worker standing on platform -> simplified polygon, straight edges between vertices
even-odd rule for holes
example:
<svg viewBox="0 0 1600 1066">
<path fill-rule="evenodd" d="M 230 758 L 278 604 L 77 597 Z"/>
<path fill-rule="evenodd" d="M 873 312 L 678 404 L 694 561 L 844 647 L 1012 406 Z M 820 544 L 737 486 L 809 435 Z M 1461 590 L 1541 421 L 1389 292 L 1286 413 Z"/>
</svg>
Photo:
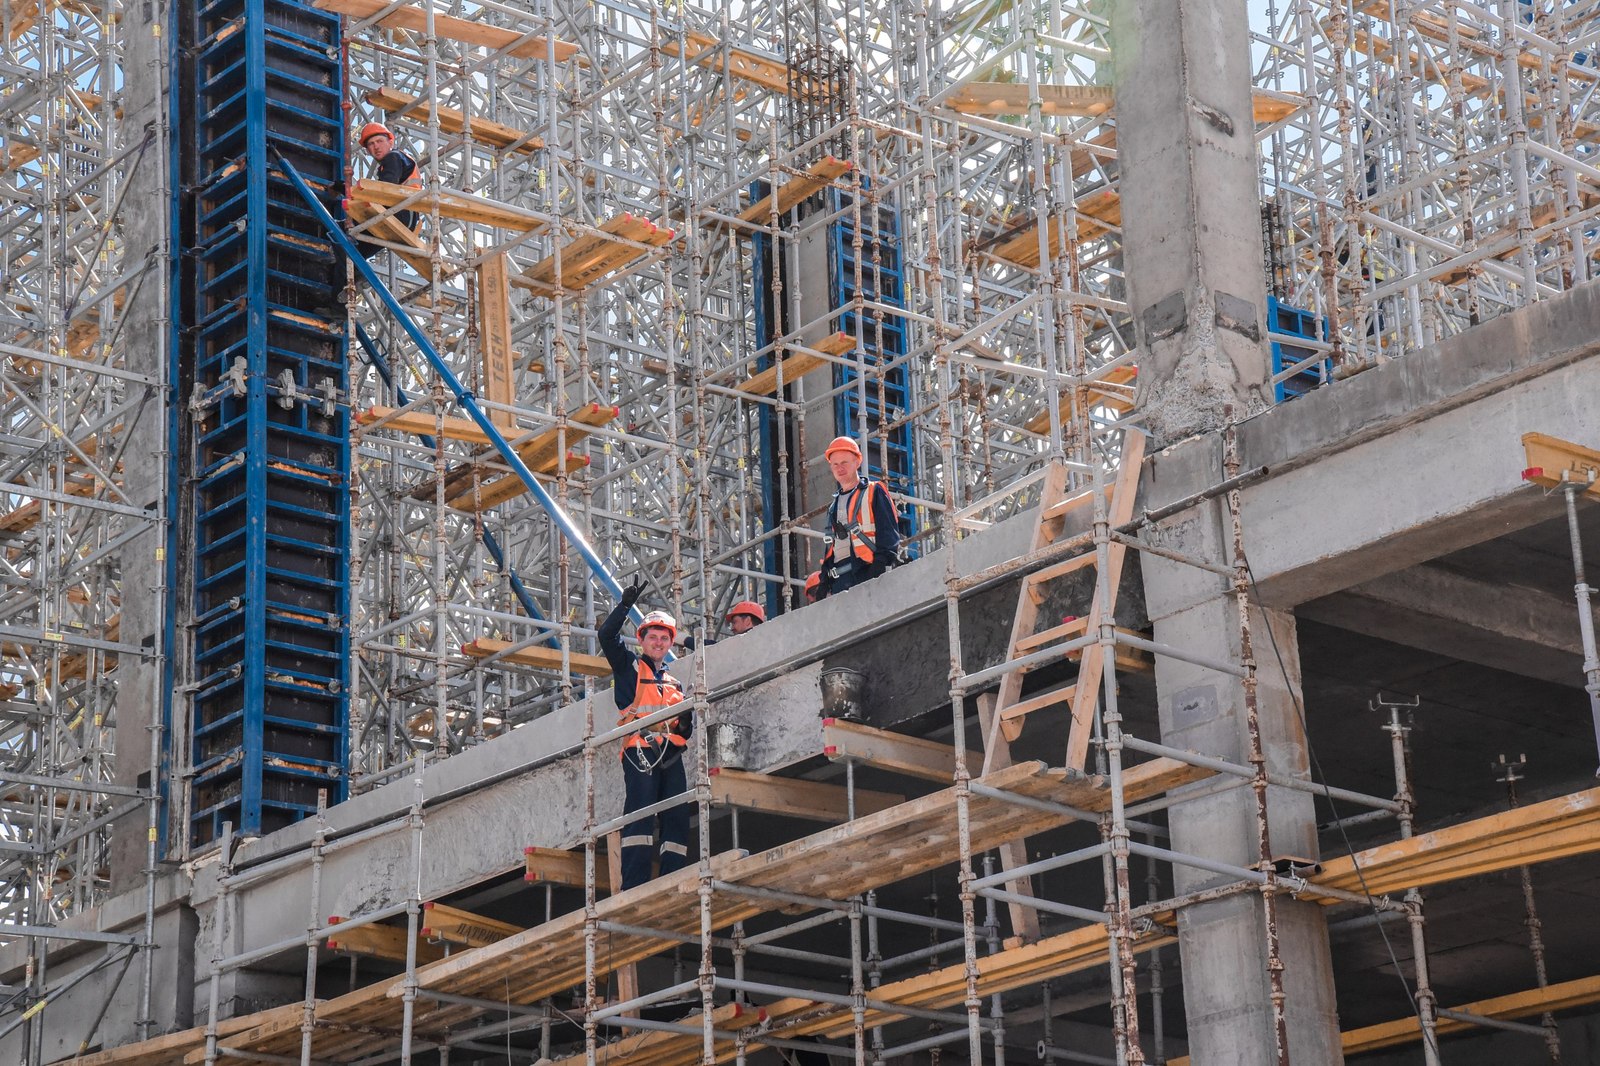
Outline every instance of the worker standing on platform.
<svg viewBox="0 0 1600 1066">
<path fill-rule="evenodd" d="M 880 481 L 861 475 L 862 453 L 853 438 L 839 436 L 828 445 L 824 455 L 839 487 L 828 511 L 824 534 L 825 551 L 821 563 L 820 594 L 824 596 L 837 594 L 884 573 L 897 559 L 900 543 L 898 517 L 888 489 Z"/>
<path fill-rule="evenodd" d="M 619 712 L 619 725 L 625 725 L 686 700 L 684 688 L 664 667 L 677 633 L 674 618 L 665 611 L 648 612 L 635 630 L 641 651 L 637 655 L 622 644 L 621 631 L 630 611 L 645 587 L 641 578 L 627 588 L 598 631 L 601 646 L 614 674 L 614 696 Z M 622 759 L 625 787 L 625 815 L 688 791 L 683 755 L 693 730 L 692 710 L 686 706 L 683 714 L 663 720 L 623 739 Z M 622 830 L 621 863 L 622 890 L 650 881 L 652 861 L 656 858 L 656 831 L 659 823 L 660 874 L 666 875 L 687 865 L 691 810 L 686 803 L 631 822 Z"/>
<path fill-rule="evenodd" d="M 361 146 L 375 163 L 373 178 L 379 181 L 419 189 L 423 186 L 416 159 L 397 147 L 392 133 L 386 125 L 376 121 L 366 123 L 361 129 L 359 138 Z M 395 211 L 393 217 L 408 229 L 414 230 L 417 222 L 417 212 L 410 210 Z M 366 254 L 369 259 L 383 249 L 373 246 Z"/>
<path fill-rule="evenodd" d="M 730 609 L 725 618 L 732 635 L 740 635 L 765 622 L 765 611 L 757 602 L 747 600 L 738 602 Z"/>
</svg>

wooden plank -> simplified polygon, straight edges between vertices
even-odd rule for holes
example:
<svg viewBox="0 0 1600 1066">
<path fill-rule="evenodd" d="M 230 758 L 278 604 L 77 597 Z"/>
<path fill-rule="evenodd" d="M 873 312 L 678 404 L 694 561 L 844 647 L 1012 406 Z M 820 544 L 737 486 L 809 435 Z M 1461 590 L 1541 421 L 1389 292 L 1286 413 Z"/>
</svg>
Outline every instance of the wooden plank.
<svg viewBox="0 0 1600 1066">
<path fill-rule="evenodd" d="M 404 120 L 425 128 L 436 112 L 439 130 L 454 137 L 470 130 L 473 140 L 504 150 L 509 149 L 530 155 L 546 146 L 543 139 L 499 122 L 477 117 L 469 118 L 460 110 L 431 104 L 425 100 L 387 88 L 378 88 L 366 94 L 368 102 L 392 114 L 405 110 Z"/>
<path fill-rule="evenodd" d="M 545 294 L 557 289 L 581 290 L 607 274 L 633 263 L 651 250 L 668 244 L 674 239 L 675 231 L 657 226 L 647 219 L 625 212 L 609 220 L 600 227 L 599 233 L 585 233 L 561 249 L 561 277 L 556 276 L 557 255 L 553 254 L 513 278 L 513 283 Z"/>
<path fill-rule="evenodd" d="M 755 395 L 772 395 L 778 387 L 779 366 L 782 367 L 784 384 L 788 385 L 796 382 L 806 374 L 827 364 L 828 360 L 810 352 L 790 351 L 782 360 L 763 370 L 759 371 L 747 380 L 735 386 L 735 390 Z M 817 352 L 832 356 L 843 356 L 854 347 L 854 336 L 840 332 L 831 335 L 811 346 Z"/>
<path fill-rule="evenodd" d="M 328 950 L 347 954 L 373 958 L 404 964 L 407 956 L 407 930 L 402 927 L 373 923 L 369 923 L 342 931 L 334 930 L 325 938 Z M 443 948 L 437 945 L 418 942 L 416 946 L 417 963 L 431 962 L 445 957 Z"/>
<path fill-rule="evenodd" d="M 523 233 L 534 232 L 545 228 L 545 220 L 534 213 L 486 198 L 452 189 L 441 189 L 436 192 L 370 179 L 360 179 L 352 185 L 348 199 L 350 203 L 359 203 L 369 207 L 392 207 L 405 202 L 407 209 L 426 215 L 436 209 L 441 216 Z"/>
<path fill-rule="evenodd" d="M 1030 113 L 1030 88 L 1028 84 L 1017 82 L 979 82 L 969 84 L 944 99 L 944 106 L 960 113 L 994 117 L 1026 115 Z M 1114 92 L 1110 86 L 1051 85 L 1038 85 L 1042 114 L 1048 116 L 1088 117 L 1103 115 L 1114 108 Z"/>
<path fill-rule="evenodd" d="M 1592 976 L 1454 1006 L 1452 1010 L 1500 1020 L 1513 1020 L 1600 1003 L 1600 976 Z M 1417 1016 L 1411 1016 L 1344 1032 L 1341 1036 L 1343 1055 L 1350 1056 L 1410 1043 L 1421 1039 L 1421 1030 Z M 1436 1020 L 1436 1033 L 1441 1036 L 1468 1031 L 1478 1027 L 1464 1019 L 1439 1016 Z M 1190 1056 L 1168 1059 L 1168 1066 L 1189 1066 Z"/>
<path fill-rule="evenodd" d="M 550 884 L 581 889 L 585 887 L 584 865 L 585 859 L 583 853 L 542 847 L 527 847 L 525 851 L 525 881 L 536 884 Z M 609 874 L 606 855 L 603 851 L 597 856 L 596 871 L 596 891 L 602 895 L 609 893 L 613 882 Z"/>
<path fill-rule="evenodd" d="M 502 253 L 484 259 L 477 269 L 479 346 L 481 354 L 483 398 L 492 403 L 514 406 L 516 402 L 516 369 L 511 337 L 509 282 L 510 273 L 506 254 Z M 498 425 L 516 431 L 516 418 L 513 412 L 490 409 L 489 418 Z"/>
<path fill-rule="evenodd" d="M 996 117 L 1022 116 L 1030 113 L 1030 86 L 1024 82 L 981 82 L 969 84 L 945 99 L 945 106 L 960 113 Z M 1093 86 L 1041 84 L 1039 90 L 1041 114 L 1048 116 L 1091 117 L 1105 115 L 1114 109 L 1114 92 L 1110 86 Z M 1272 124 L 1288 117 L 1304 106 L 1304 99 L 1288 94 L 1257 90 L 1252 93 L 1252 120 L 1257 124 Z"/>
<path fill-rule="evenodd" d="M 703 1035 L 659 1031 L 646 1031 L 636 1035 L 631 1033 L 626 1040 L 599 1044 L 596 1049 L 595 1063 L 622 1066 L 668 1066 L 679 1062 L 682 1047 L 688 1043 L 698 1052 L 703 1045 Z M 730 1002 L 714 1009 L 711 1018 L 713 1029 L 720 1031 L 733 1031 L 760 1025 L 767 1020 L 767 1010 Z M 586 1052 L 579 1052 L 554 1060 L 552 1066 L 579 1066 L 587 1061 Z M 718 1038 L 715 1045 L 718 1057 L 737 1055 L 736 1042 Z M 682 1019 L 681 1024 L 696 1026 L 703 1024 L 704 1014 L 697 1013 Z"/>
<path fill-rule="evenodd" d="M 559 671 L 562 667 L 562 652 L 539 643 L 502 656 L 499 662 Z M 571 673 L 601 678 L 611 676 L 611 667 L 603 656 L 574 652 L 568 652 Z M 462 645 L 462 653 L 473 658 L 486 658 L 500 653 L 513 646 L 513 642 L 481 637 Z"/>
<path fill-rule="evenodd" d="M 436 9 L 432 15 L 434 35 L 496 52 L 508 50 L 508 54 L 519 58 L 545 59 L 550 51 L 550 41 L 542 36 L 530 36 L 516 31 L 446 14 Z M 393 7 L 387 0 L 314 0 L 315 7 L 365 21 L 388 10 L 376 23 L 384 28 L 427 33 L 429 15 L 424 4 L 402 4 Z M 578 45 L 557 39 L 554 43 L 555 62 L 565 62 L 578 52 Z"/>
<path fill-rule="evenodd" d="M 1134 398 L 1133 386 L 1137 375 L 1137 366 L 1123 365 L 1102 374 L 1096 374 L 1095 380 L 1085 383 L 1085 401 L 1090 408 L 1104 406 L 1120 414 L 1132 410 Z M 1058 407 L 1058 421 L 1064 426 L 1071 425 L 1072 407 L 1072 387 L 1063 386 Z M 1043 435 L 1049 432 L 1049 413 L 1047 409 L 1040 412 L 1023 426 L 1029 432 Z"/>
<path fill-rule="evenodd" d="M 1501 996 L 1493 997 L 1457 1006 L 1453 1010 L 1499 1020 L 1513 1020 L 1600 1003 L 1600 976 L 1591 976 Z M 1413 1016 L 1342 1033 L 1343 1052 L 1348 1056 L 1412 1042 L 1422 1038 L 1417 1018 Z M 1441 1036 L 1475 1029 L 1473 1023 L 1461 1019 L 1440 1017 L 1436 1020 L 1436 1032 Z"/>
<path fill-rule="evenodd" d="M 850 820 L 846 787 L 820 782 L 754 773 L 725 768 L 712 768 L 710 772 L 712 802 L 738 808 L 763 811 L 784 816 L 836 823 Z M 855 790 L 855 810 L 858 817 L 905 802 L 903 795 L 859 789 Z"/>
<path fill-rule="evenodd" d="M 1099 699 L 1104 666 L 1104 654 L 1086 654 L 1081 657 L 1073 703 L 1072 720 L 1064 765 L 1071 770 L 1084 767 Z M 1112 528 L 1130 521 L 1139 489 L 1146 438 L 1135 430 L 1126 434 L 1109 519 Z M 1114 618 L 1121 577 L 1127 546 L 1119 541 L 1112 541 L 1107 550 L 1108 571 L 1098 586 L 1088 615 L 1088 630 L 1098 629 L 1104 618 Z M 1101 587 L 1107 592 L 1102 600 Z"/>
<path fill-rule="evenodd" d="M 1366 894 L 1378 895 L 1600 850 L 1600 787 L 1537 803 L 1367 849 L 1354 856 L 1340 856 L 1325 861 L 1321 871 L 1309 879 L 1315 884 Z"/>
<path fill-rule="evenodd" d="M 1067 683 L 1054 686 L 1040 693 L 1007 706 L 1000 712 L 1001 732 L 1008 744 L 1016 742 L 1022 731 L 1023 719 L 1032 712 L 1072 702 L 1075 684 Z"/>
<path fill-rule="evenodd" d="M 1585 486 L 1582 495 L 1600 501 L 1600 451 L 1545 434 L 1530 432 L 1521 437 L 1525 453 L 1523 479 L 1548 488 L 1560 488 L 1564 483 Z"/>
<path fill-rule="evenodd" d="M 398 255 L 423 277 L 432 278 L 431 249 L 410 229 L 391 216 L 378 218 L 379 209 L 364 201 L 350 200 L 347 204 L 347 216 L 358 225 L 372 223 L 364 232 L 353 235 L 356 240 L 367 240 L 367 235 L 385 242 L 409 247 L 412 251 L 396 251 Z"/>
<path fill-rule="evenodd" d="M 1090 241 L 1121 226 L 1120 196 L 1115 188 L 1104 188 L 1083 196 L 1074 205 L 1078 214 L 1077 237 L 1079 242 Z M 990 252 L 996 257 L 1030 269 L 1038 269 L 1041 262 L 1037 218 L 1004 235 L 1003 241 Z M 1060 246 L 1062 219 L 1058 214 L 1050 217 L 1048 245 L 1053 249 Z"/>
<path fill-rule="evenodd" d="M 791 69 L 779 60 L 767 57 L 753 51 L 735 46 L 728 47 L 726 57 L 720 41 L 707 34 L 690 30 L 683 35 L 688 47 L 682 48 L 674 35 L 661 45 L 662 53 L 675 57 L 682 54 L 686 62 L 706 66 L 735 78 L 759 85 L 779 94 L 788 95 L 791 91 Z M 803 83 L 797 78 L 796 85 Z"/>
<path fill-rule="evenodd" d="M 831 760 L 849 758 L 881 768 L 944 784 L 952 783 L 955 769 L 954 748 L 941 743 L 890 732 L 836 718 L 824 718 L 823 723 L 823 754 Z M 976 776 L 979 771 L 978 756 L 968 751 L 969 772 Z"/>
<path fill-rule="evenodd" d="M 480 947 L 497 942 L 522 931 L 523 927 L 492 919 L 434 902 L 428 902 L 423 905 L 419 935 L 426 941 L 440 941 L 468 947 Z"/>
<path fill-rule="evenodd" d="M 830 155 L 811 165 L 803 174 L 792 177 L 774 193 L 770 193 L 740 213 L 740 218 L 755 225 L 767 225 L 774 211 L 781 217 L 806 199 L 825 188 L 835 180 L 850 172 L 852 165 L 849 161 L 836 159 Z"/>
<path fill-rule="evenodd" d="M 564 435 L 567 448 L 562 466 L 568 470 L 587 465 L 590 459 L 572 451 L 570 446 L 589 436 L 589 428 L 596 428 L 611 423 L 620 413 L 620 407 L 590 402 L 572 413 L 564 430 L 554 426 L 548 427 L 529 441 L 516 447 L 518 454 L 534 473 L 553 476 L 556 471 L 559 447 Z M 507 473 L 473 486 L 468 478 L 460 491 L 454 493 L 447 482 L 446 491 L 449 506 L 469 512 L 477 512 L 521 495 L 528 489 L 517 473 Z"/>
<path fill-rule="evenodd" d="M 173 1061 L 196 1048 L 203 1048 L 206 1037 L 206 1026 L 197 1027 L 152 1038 L 148 1040 L 90 1054 L 70 1056 L 56 1061 L 53 1066 L 159 1066 Z M 285 1020 L 299 1021 L 304 1011 L 304 1002 L 294 1002 L 251 1015 L 220 1020 L 217 1024 L 218 1037 L 229 1037 L 264 1024 Z"/>
</svg>

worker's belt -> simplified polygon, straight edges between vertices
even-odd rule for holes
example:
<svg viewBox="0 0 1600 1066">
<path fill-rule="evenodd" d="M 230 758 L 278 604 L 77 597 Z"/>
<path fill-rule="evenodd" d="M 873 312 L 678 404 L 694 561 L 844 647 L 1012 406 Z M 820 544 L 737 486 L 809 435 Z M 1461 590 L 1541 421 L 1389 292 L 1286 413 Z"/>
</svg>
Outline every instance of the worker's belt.
<svg viewBox="0 0 1600 1066">
<path fill-rule="evenodd" d="M 829 568 L 828 575 L 830 580 L 836 580 L 841 577 L 865 568 L 865 564 L 856 557 L 851 557 L 835 564 Z"/>
</svg>

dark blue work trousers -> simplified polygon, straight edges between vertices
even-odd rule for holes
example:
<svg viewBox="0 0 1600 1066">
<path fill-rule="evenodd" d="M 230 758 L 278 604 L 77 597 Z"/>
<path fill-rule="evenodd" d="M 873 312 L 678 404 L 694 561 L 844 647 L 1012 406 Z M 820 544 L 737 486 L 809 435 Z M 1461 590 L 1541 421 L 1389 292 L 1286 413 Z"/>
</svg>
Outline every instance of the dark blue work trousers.
<svg viewBox="0 0 1600 1066">
<path fill-rule="evenodd" d="M 652 863 L 656 856 L 659 839 L 660 874 L 664 876 L 688 865 L 688 840 L 691 823 L 692 807 L 686 803 L 629 823 L 622 831 L 621 861 L 622 891 L 650 881 Z M 682 749 L 671 749 L 657 762 L 661 754 L 659 747 L 653 745 L 642 749 L 629 748 L 624 751 L 625 815 L 688 791 Z"/>
</svg>

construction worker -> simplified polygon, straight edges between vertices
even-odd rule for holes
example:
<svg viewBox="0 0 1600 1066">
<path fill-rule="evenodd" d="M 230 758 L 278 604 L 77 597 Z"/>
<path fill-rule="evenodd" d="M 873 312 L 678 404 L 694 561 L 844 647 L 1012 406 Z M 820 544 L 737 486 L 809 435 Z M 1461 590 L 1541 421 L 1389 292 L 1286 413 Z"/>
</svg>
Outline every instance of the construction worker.
<svg viewBox="0 0 1600 1066">
<path fill-rule="evenodd" d="M 365 124 L 360 131 L 359 142 L 375 164 L 373 176 L 376 180 L 418 189 L 422 187 L 420 172 L 415 159 L 395 145 L 395 138 L 387 126 L 380 122 L 373 121 Z M 410 209 L 394 212 L 394 218 L 408 229 L 415 229 L 418 214 Z M 366 254 L 369 259 L 382 249 L 373 246 Z"/>
<path fill-rule="evenodd" d="M 766 621 L 764 609 L 756 602 L 747 600 L 738 602 L 730 609 L 725 618 L 732 635 L 742 635 Z"/>
<path fill-rule="evenodd" d="M 862 454 L 854 439 L 840 435 L 828 445 L 824 455 L 839 487 L 828 511 L 824 534 L 825 551 L 820 566 L 821 577 L 818 586 L 821 597 L 837 594 L 885 572 L 896 560 L 900 542 L 897 514 L 888 489 L 882 483 L 861 474 Z"/>
<path fill-rule="evenodd" d="M 621 631 L 630 611 L 645 587 L 641 578 L 628 588 L 599 629 L 600 645 L 614 673 L 614 696 L 621 726 L 686 700 L 684 688 L 664 667 L 677 633 L 675 619 L 665 611 L 651 611 L 642 618 L 635 633 L 641 650 L 637 655 L 621 643 Z M 687 782 L 683 756 L 694 726 L 691 709 L 685 704 L 684 713 L 625 737 L 621 754 L 625 786 L 625 815 L 686 792 Z M 650 880 L 652 863 L 657 857 L 657 826 L 659 830 L 659 870 L 663 876 L 687 865 L 691 808 L 683 803 L 656 814 L 631 822 L 621 832 L 621 889 L 633 888 Z"/>
<path fill-rule="evenodd" d="M 821 571 L 817 570 L 808 575 L 804 585 L 804 596 L 807 604 L 816 602 L 824 597 L 820 588 L 821 578 Z"/>
</svg>

